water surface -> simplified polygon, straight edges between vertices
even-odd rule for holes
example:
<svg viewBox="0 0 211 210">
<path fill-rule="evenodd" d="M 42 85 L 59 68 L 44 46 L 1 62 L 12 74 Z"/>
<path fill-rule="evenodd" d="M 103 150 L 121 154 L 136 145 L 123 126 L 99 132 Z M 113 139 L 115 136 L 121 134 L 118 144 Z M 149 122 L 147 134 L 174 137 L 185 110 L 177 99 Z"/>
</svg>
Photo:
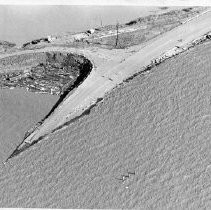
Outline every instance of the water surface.
<svg viewBox="0 0 211 210">
<path fill-rule="evenodd" d="M 58 99 L 59 97 L 45 94 L 37 94 L 29 92 L 24 89 L 0 89 L 0 146 L 1 144 L 0 151 L 0 162 L 4 160 L 15 148 L 22 140 L 24 136 L 24 133 L 39 121 L 47 114 Z"/>
<path fill-rule="evenodd" d="M 58 34 L 64 32 L 76 32 L 81 31 L 95 27 L 98 27 L 102 25 L 113 24 L 117 22 L 123 23 L 131 20 L 135 18 L 151 14 L 162 11 L 160 8 L 156 7 L 128 6 L 59 6 L 20 6 L 0 6 L 0 40 L 12 41 L 19 45 L 31 40 L 52 34 Z M 171 9 L 175 7 L 169 8 Z"/>
</svg>

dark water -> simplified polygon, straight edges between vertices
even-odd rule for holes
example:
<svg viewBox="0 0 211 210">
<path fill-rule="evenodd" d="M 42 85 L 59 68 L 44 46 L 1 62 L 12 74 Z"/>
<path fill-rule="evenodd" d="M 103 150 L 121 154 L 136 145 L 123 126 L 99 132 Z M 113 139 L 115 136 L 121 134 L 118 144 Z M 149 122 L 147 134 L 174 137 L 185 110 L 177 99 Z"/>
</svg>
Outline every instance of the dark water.
<svg viewBox="0 0 211 210">
<path fill-rule="evenodd" d="M 22 44 L 33 39 L 52 34 L 56 34 L 69 31 L 69 32 L 82 31 L 94 27 L 98 27 L 102 25 L 114 24 L 118 21 L 122 23 L 129 21 L 132 19 L 150 14 L 161 11 L 161 9 L 157 7 L 126 6 L 58 6 L 20 6 L 0 6 L 0 40 L 12 41 L 18 44 Z"/>
</svg>

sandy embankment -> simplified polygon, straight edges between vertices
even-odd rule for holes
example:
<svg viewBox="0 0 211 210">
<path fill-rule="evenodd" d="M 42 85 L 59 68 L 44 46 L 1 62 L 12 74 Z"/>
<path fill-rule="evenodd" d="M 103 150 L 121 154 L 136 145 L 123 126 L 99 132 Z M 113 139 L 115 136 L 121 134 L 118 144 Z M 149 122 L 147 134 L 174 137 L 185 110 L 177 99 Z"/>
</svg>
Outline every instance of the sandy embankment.
<svg viewBox="0 0 211 210">
<path fill-rule="evenodd" d="M 100 98 L 104 97 L 105 93 L 111 90 L 117 85 L 127 78 L 131 76 L 135 73 L 142 70 L 144 66 L 149 65 L 152 60 L 160 57 L 163 53 L 168 51 L 177 46 L 181 47 L 186 45 L 192 41 L 192 40 L 196 39 L 210 31 L 211 31 L 211 27 L 210 23 L 211 19 L 211 12 L 207 12 L 200 16 L 160 36 L 155 39 L 150 41 L 147 45 L 124 60 L 114 62 L 115 65 L 111 66 L 112 65 L 106 66 L 107 65 L 96 66 L 95 70 L 91 72 L 90 76 L 78 87 L 73 94 L 69 95 L 63 103 L 55 110 L 53 115 L 46 119 L 44 123 L 33 133 L 23 141 L 27 144 L 30 144 L 34 141 L 50 133 L 67 122 L 83 113 L 83 111 L 90 107 L 93 104 Z M 88 57 L 94 54 L 90 54 L 84 51 L 84 55 Z M 20 147 L 20 148 L 26 144 L 23 143 Z M 133 47 L 129 48 L 132 52 Z M 106 65 L 109 62 L 105 62 Z"/>
</svg>

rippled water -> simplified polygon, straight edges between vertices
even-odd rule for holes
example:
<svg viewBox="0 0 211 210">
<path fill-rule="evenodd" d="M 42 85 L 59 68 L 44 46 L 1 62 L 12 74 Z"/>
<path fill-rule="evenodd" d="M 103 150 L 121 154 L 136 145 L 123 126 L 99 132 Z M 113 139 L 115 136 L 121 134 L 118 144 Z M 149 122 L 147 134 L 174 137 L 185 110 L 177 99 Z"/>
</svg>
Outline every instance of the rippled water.
<svg viewBox="0 0 211 210">
<path fill-rule="evenodd" d="M 10 160 L 8 164 L 0 168 L 0 207 L 54 208 L 125 209 L 211 209 L 210 197 L 211 157 L 211 143 L 210 139 L 211 133 L 211 74 L 210 70 L 211 62 L 211 43 L 206 43 L 171 59 L 152 69 L 148 74 L 138 76 L 116 89 L 106 96 L 104 100 L 91 110 L 90 114 L 76 121 L 67 128 L 51 135 L 44 141 L 38 143 L 18 156 Z"/>
</svg>

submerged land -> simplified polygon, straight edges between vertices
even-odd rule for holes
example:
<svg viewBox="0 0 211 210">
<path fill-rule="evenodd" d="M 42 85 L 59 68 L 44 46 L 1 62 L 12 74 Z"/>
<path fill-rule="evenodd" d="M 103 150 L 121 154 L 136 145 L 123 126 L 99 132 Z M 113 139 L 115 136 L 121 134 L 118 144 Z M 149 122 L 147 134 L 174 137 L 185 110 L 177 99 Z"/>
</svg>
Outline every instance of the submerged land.
<svg viewBox="0 0 211 210">
<path fill-rule="evenodd" d="M 55 37 L 51 36 L 25 44 L 20 48 L 13 46 L 0 54 L 1 88 L 12 88 L 21 87 L 31 91 L 60 95 L 59 100 L 49 112 L 37 124 L 26 131 L 22 142 L 18 142 L 13 151 L 1 169 L 0 183 L 2 206 L 13 207 L 92 208 L 99 208 L 184 209 L 191 208 L 195 209 L 209 208 L 210 164 L 211 159 L 209 153 L 210 143 L 209 139 L 210 111 L 210 63 L 211 13 L 208 8 L 187 8 L 179 10 L 140 18 L 127 23 L 99 28 L 76 34 L 67 34 Z"/>
</svg>

